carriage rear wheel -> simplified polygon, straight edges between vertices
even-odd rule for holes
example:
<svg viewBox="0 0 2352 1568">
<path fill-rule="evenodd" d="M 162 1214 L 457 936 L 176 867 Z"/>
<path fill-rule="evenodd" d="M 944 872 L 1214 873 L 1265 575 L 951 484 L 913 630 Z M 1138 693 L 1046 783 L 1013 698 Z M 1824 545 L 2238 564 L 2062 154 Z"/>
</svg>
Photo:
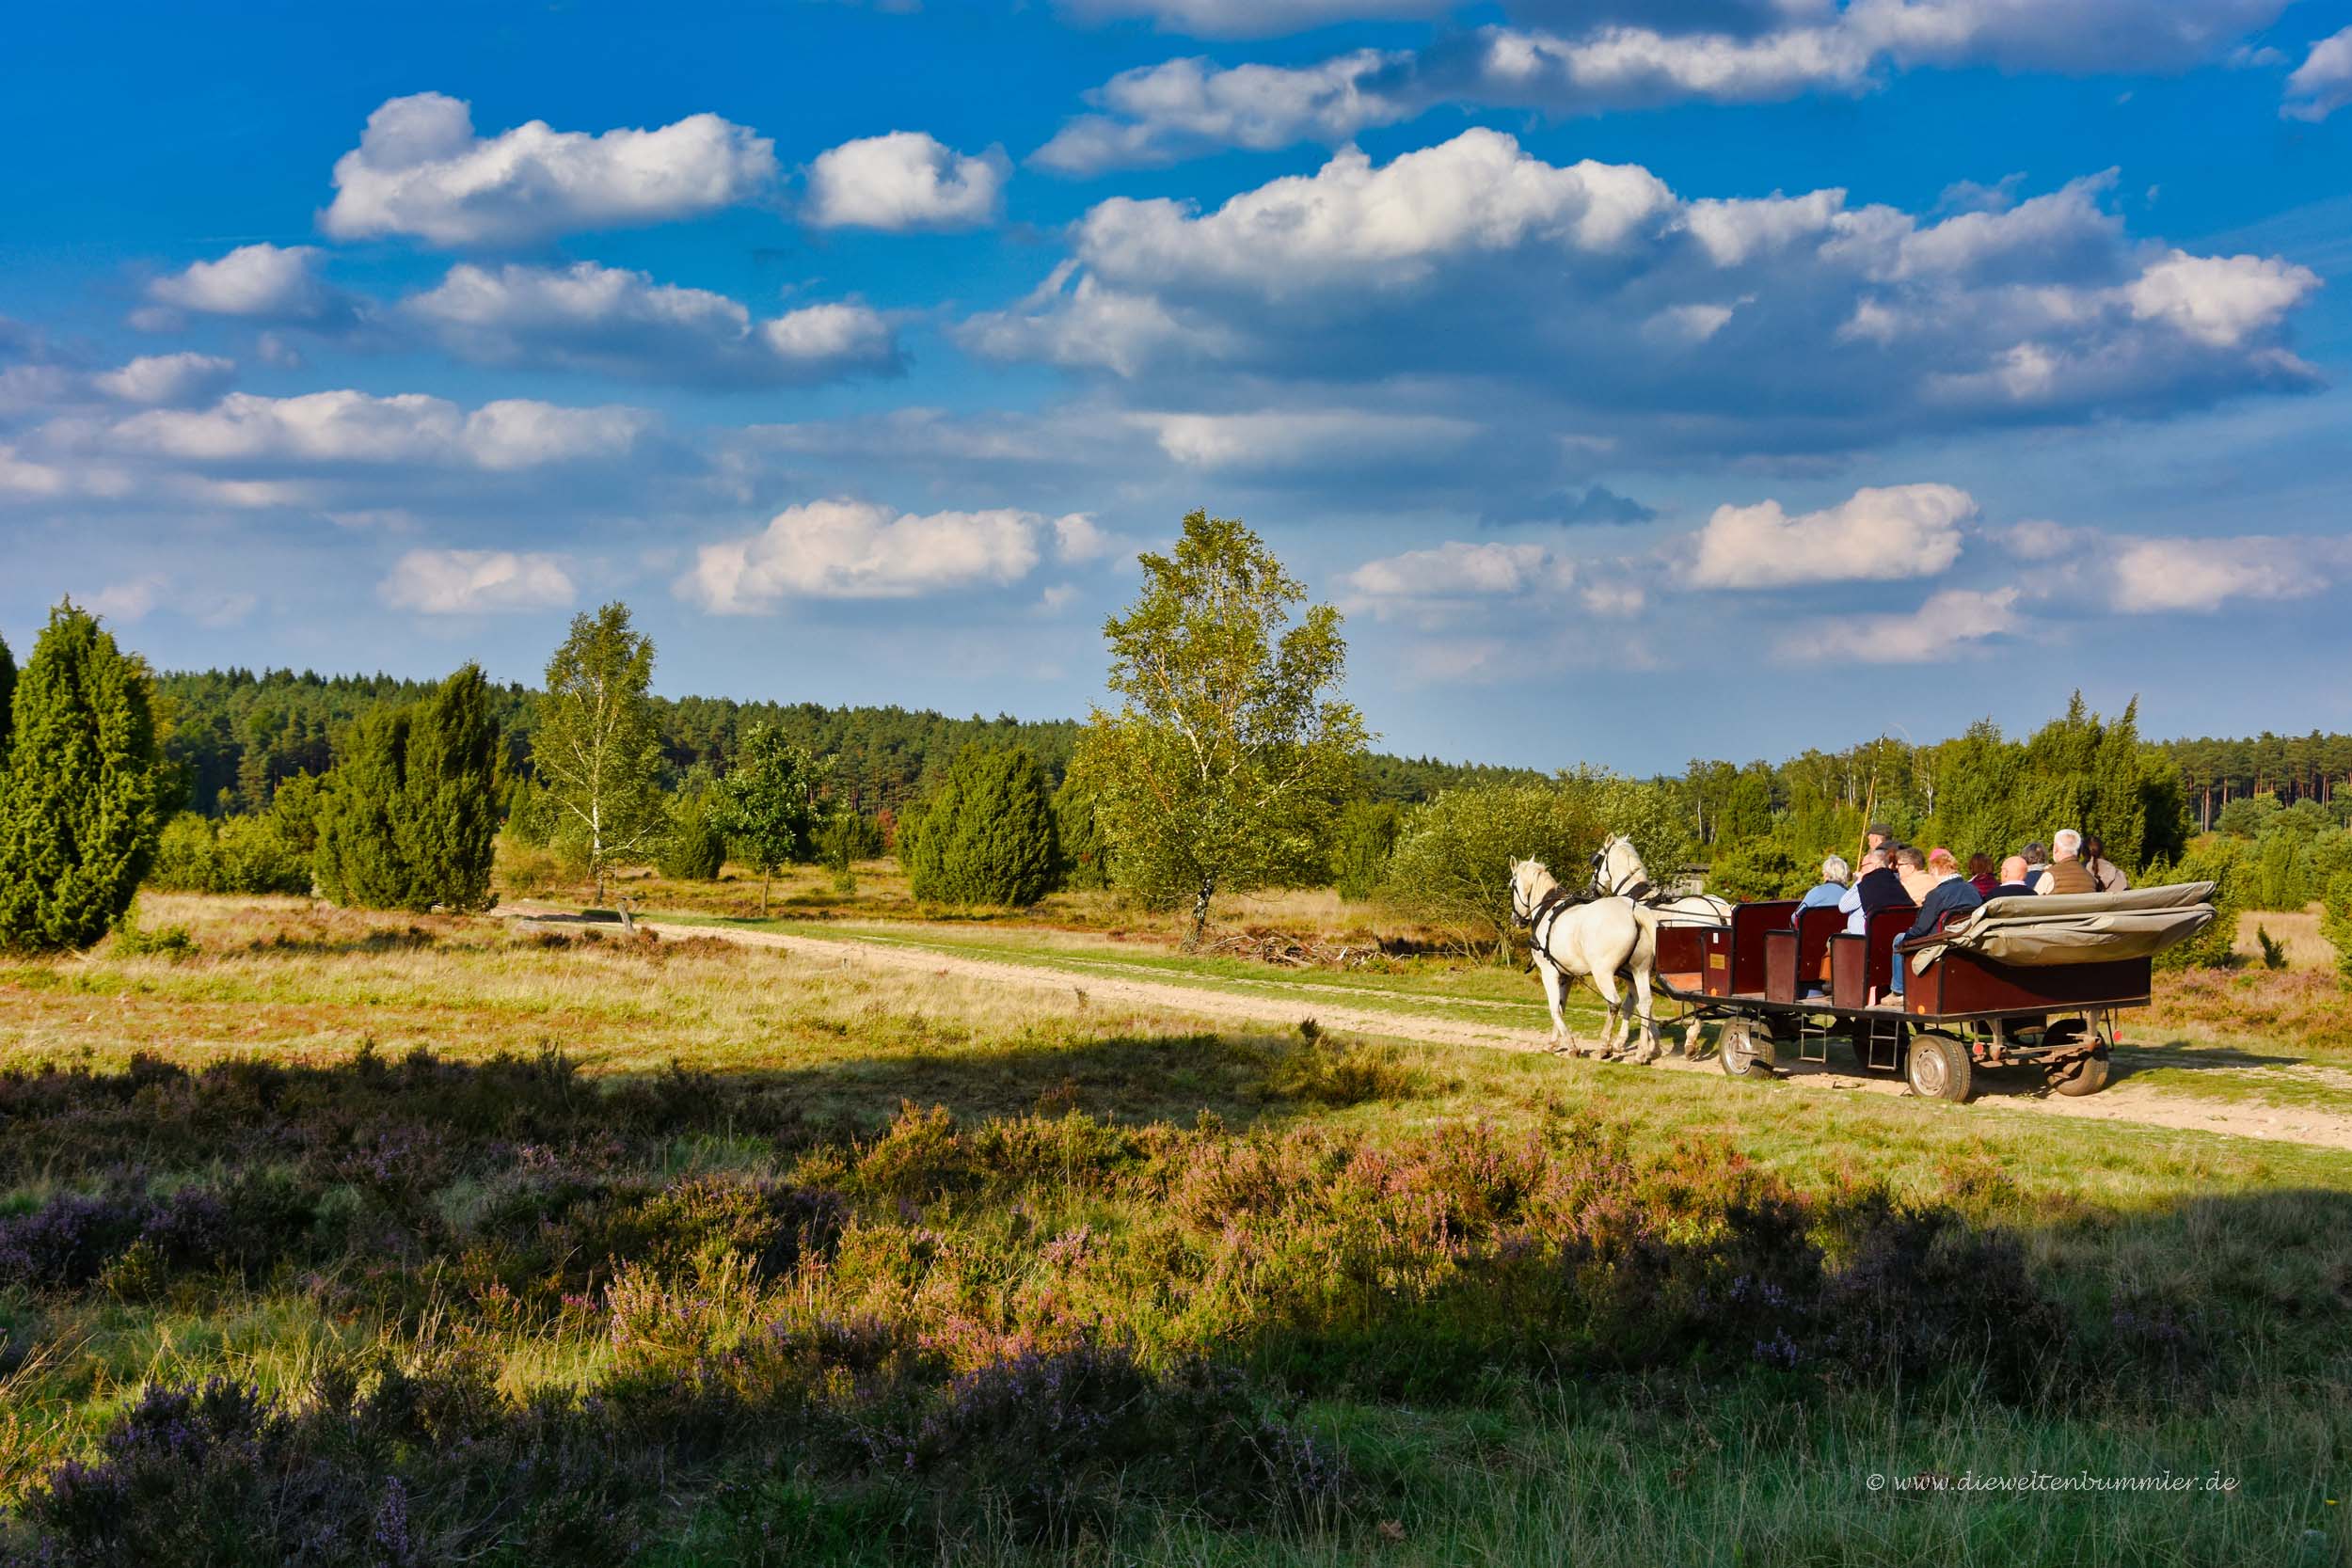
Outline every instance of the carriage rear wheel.
<svg viewBox="0 0 2352 1568">
<path fill-rule="evenodd" d="M 1718 1056 L 1724 1071 L 1734 1078 L 1763 1078 L 1774 1076 L 1774 1044 L 1770 1029 L 1750 1019 L 1734 1019 L 1723 1026 L 1718 1042 Z"/>
<path fill-rule="evenodd" d="M 1904 1076 L 1914 1093 L 1923 1099 L 1938 1099 L 1963 1104 L 1973 1093 L 1973 1067 L 1967 1043 L 1950 1036 L 1922 1031 L 1914 1035 L 1904 1064 Z"/>
<path fill-rule="evenodd" d="M 2047 1073 L 2049 1085 L 2057 1094 L 2072 1097 L 2084 1097 L 2097 1092 L 2107 1084 L 2109 1073 L 2109 1057 L 2103 1051 L 2051 1068 Z"/>
</svg>

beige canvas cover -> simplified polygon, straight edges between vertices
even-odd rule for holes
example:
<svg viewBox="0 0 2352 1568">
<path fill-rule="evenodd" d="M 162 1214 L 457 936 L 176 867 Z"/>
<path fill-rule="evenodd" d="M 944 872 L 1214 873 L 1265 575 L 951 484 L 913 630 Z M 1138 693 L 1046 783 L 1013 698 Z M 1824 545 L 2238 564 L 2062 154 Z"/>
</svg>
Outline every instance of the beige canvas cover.
<svg viewBox="0 0 2352 1568">
<path fill-rule="evenodd" d="M 1941 932 L 1904 948 L 1916 973 L 1923 973 L 1940 948 L 1949 944 L 2007 965 L 2043 966 L 2153 956 L 2196 937 L 2210 926 L 2217 914 L 2210 899 L 2215 886 L 2210 881 L 2138 888 L 2116 893 L 2010 896 L 1987 902 Z"/>
</svg>

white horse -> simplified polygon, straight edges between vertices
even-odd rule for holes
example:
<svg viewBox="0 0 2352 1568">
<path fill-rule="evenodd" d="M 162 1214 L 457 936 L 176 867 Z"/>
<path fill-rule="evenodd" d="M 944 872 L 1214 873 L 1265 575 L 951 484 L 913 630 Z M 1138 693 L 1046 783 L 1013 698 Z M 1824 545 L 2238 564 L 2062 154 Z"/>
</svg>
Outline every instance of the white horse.
<svg viewBox="0 0 2352 1568">
<path fill-rule="evenodd" d="M 1721 897 L 1704 894 L 1675 895 L 1654 886 L 1631 840 L 1621 834 L 1612 837 L 1593 858 L 1593 891 L 1629 898 L 1653 913 L 1661 925 L 1722 924 L 1729 921 L 1732 906 Z"/>
<path fill-rule="evenodd" d="M 1619 973 L 1629 973 L 1635 994 L 1634 1011 L 1641 1024 L 1643 1050 L 1634 1059 L 1646 1064 L 1662 1053 L 1651 1011 L 1651 987 L 1655 966 L 1655 922 L 1629 899 L 1606 895 L 1581 900 L 1564 894 L 1557 880 L 1540 862 L 1515 860 L 1511 868 L 1511 896 L 1514 918 L 1530 928 L 1531 952 L 1544 983 L 1551 1018 L 1554 1052 L 1571 1046 L 1561 1006 L 1567 985 L 1579 976 L 1588 978 L 1608 1005 L 1608 1023 L 1594 1053 L 1608 1055 L 1622 1051 L 1629 1027 L 1617 988 Z"/>
</svg>

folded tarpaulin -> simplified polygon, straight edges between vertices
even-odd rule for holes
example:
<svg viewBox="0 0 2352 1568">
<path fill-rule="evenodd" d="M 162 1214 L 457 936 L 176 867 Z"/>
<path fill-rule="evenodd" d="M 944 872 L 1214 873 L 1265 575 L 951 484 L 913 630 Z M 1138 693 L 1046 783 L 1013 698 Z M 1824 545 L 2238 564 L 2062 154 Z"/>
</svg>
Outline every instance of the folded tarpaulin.
<svg viewBox="0 0 2352 1568">
<path fill-rule="evenodd" d="M 1942 931 L 1903 948 L 1915 972 L 1923 974 L 1940 948 L 1948 944 L 2007 965 L 2042 966 L 2101 961 L 2152 956 L 2197 937 L 2216 920 L 2212 881 L 2129 889 L 2117 893 L 2010 896 L 1988 901 Z"/>
</svg>

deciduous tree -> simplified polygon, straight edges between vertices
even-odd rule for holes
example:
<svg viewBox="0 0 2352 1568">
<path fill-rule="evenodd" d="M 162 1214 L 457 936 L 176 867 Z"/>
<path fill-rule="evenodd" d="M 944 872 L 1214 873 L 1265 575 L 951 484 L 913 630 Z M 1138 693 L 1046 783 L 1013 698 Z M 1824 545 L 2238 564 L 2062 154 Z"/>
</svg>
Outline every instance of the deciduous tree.
<svg viewBox="0 0 2352 1568">
<path fill-rule="evenodd" d="M 1368 736 L 1358 709 L 1339 697 L 1346 658 L 1337 610 L 1319 604 L 1297 613 L 1305 590 L 1245 524 L 1195 511 L 1171 554 L 1141 556 L 1146 580 L 1143 595 L 1104 627 L 1111 653 L 1110 689 L 1124 701 L 1119 712 L 1094 710 L 1072 768 L 1097 796 L 1099 816 L 1113 851 L 1113 875 L 1150 904 L 1188 907 L 1187 947 L 1198 947 L 1216 894 L 1324 875 L 1331 818 L 1349 793 Z"/>
<path fill-rule="evenodd" d="M 726 832 L 761 877 L 761 914 L 766 914 L 773 872 L 809 854 L 811 832 L 818 815 L 816 794 L 824 773 L 809 752 L 773 726 L 756 725 L 743 736 L 736 762 L 722 783 Z"/>
<path fill-rule="evenodd" d="M 651 639 L 633 630 L 628 607 L 616 601 L 575 617 L 568 636 L 550 659 L 532 751 L 536 777 L 550 792 L 559 816 L 555 841 L 574 847 L 601 897 L 615 863 L 651 855 L 668 824 L 659 785 L 660 750 L 648 695 L 655 651 Z"/>
</svg>

